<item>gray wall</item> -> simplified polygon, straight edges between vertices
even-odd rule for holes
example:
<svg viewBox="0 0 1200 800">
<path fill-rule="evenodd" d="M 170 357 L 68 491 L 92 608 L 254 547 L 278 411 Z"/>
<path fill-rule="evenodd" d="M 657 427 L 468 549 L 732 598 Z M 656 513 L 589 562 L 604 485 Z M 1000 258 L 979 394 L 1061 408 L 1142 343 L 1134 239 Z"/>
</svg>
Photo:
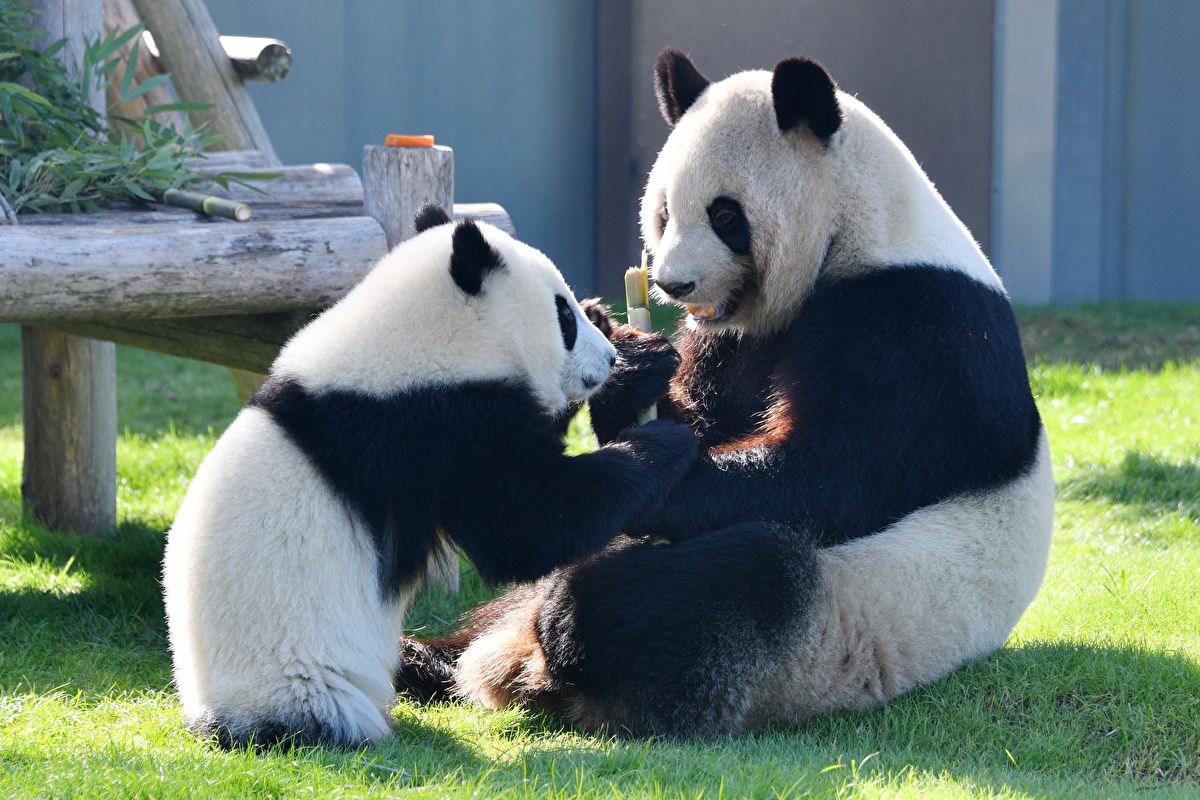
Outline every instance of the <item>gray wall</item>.
<svg viewBox="0 0 1200 800">
<path fill-rule="evenodd" d="M 556 261 L 579 292 L 592 291 L 595 170 L 594 57 L 595 5 L 593 1 L 511 0 L 501 3 L 449 0 L 427 3 L 362 0 L 329 3 L 318 0 L 208 0 L 208 6 L 222 33 L 278 36 L 293 48 L 293 71 L 283 83 L 251 85 L 251 92 L 279 154 L 287 162 L 342 161 L 360 169 L 362 144 L 381 143 L 386 133 L 432 133 L 456 151 L 456 200 L 501 202 L 511 213 L 520 237 L 542 249 Z"/>
<path fill-rule="evenodd" d="M 606 200 L 598 226 L 598 266 L 602 288 L 615 292 L 620 271 L 637 259 L 636 204 L 645 176 L 668 133 L 655 104 L 651 79 L 653 62 L 662 47 L 674 44 L 689 53 L 702 71 L 714 80 L 743 69 L 771 67 L 778 59 L 797 54 L 811 55 L 825 64 L 842 88 L 870 105 L 909 146 L 938 187 L 986 250 L 990 242 L 993 30 L 993 0 L 909 0 L 882 4 L 875 0 L 618 0 L 600 4 L 602 32 L 607 18 L 615 29 L 600 37 L 600 124 L 602 138 L 624 136 L 630 147 L 623 153 L 601 153 L 599 192 Z M 627 33 L 629 76 L 627 85 L 605 85 L 606 49 L 621 47 L 622 33 Z M 627 120 L 620 119 L 622 102 L 631 105 Z M 620 62 L 619 56 L 608 56 L 608 63 Z"/>
<path fill-rule="evenodd" d="M 1200 2 L 1183 0 L 998 0 L 997 97 L 996 263 L 1014 297 L 1021 301 L 1071 303 L 1127 299 L 1200 300 L 1200 274 L 1195 253 L 1200 252 L 1200 170 L 1200 55 L 1195 46 L 1200 26 Z"/>
</svg>

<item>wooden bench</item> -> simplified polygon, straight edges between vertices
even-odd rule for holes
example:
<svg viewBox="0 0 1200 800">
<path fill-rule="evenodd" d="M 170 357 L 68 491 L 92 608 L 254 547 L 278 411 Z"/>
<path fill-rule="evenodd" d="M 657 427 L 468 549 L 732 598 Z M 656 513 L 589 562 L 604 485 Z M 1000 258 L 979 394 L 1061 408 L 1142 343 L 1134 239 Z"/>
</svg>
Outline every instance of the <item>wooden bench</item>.
<svg viewBox="0 0 1200 800">
<path fill-rule="evenodd" d="M 32 5 L 49 40 L 68 39 L 63 58 L 79 52 L 81 42 L 99 35 L 102 23 L 127 30 L 141 15 L 155 39 L 155 61 L 168 67 L 179 98 L 213 103 L 204 120 L 236 150 L 210 154 L 196 165 L 202 172 L 276 170 L 283 176 L 261 186 L 266 194 L 236 187 L 224 195 L 252 204 L 254 220 L 239 223 L 163 206 L 118 207 L 95 214 L 26 215 L 0 229 L 0 321 L 22 324 L 24 447 L 23 497 L 27 508 L 49 526 L 84 533 L 111 533 L 116 524 L 116 395 L 114 342 L 228 366 L 245 396 L 267 370 L 282 344 L 311 317 L 346 293 L 389 248 L 413 234 L 412 217 L 427 202 L 452 210 L 455 217 L 481 219 L 514 233 L 508 214 L 496 204 L 455 204 L 453 151 L 448 147 L 406 148 L 364 147 L 362 176 L 343 164 L 312 164 L 280 167 L 241 79 L 257 75 L 244 51 L 235 69 L 201 0 L 36 0 Z M 286 69 L 278 60 L 287 46 L 270 39 L 274 63 L 269 71 L 276 80 Z M 442 578 L 448 590 L 457 589 L 457 559 Z M 171 99 L 147 97 L 148 104 Z"/>
</svg>

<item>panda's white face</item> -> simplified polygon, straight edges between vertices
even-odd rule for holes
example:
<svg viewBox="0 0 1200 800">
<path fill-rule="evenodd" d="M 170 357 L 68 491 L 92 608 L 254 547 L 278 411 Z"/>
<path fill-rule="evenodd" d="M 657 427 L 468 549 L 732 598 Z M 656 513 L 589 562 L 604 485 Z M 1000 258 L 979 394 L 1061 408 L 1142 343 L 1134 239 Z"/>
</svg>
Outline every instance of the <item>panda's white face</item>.
<svg viewBox="0 0 1200 800">
<path fill-rule="evenodd" d="M 381 395 L 429 384 L 457 384 L 474 380 L 525 380 L 548 413 L 558 413 L 593 394 L 607 378 L 615 360 L 615 350 L 602 333 L 590 323 L 557 268 L 543 253 L 484 223 L 456 224 L 437 224 L 393 249 L 348 295 L 292 338 L 277 360 L 272 372 L 296 379 L 311 390 L 338 389 Z"/>
<path fill-rule="evenodd" d="M 679 50 L 667 49 L 656 64 L 660 108 L 673 129 L 650 174 L 640 210 L 643 240 L 653 259 L 652 273 L 659 298 L 686 306 L 690 328 L 767 335 L 794 320 L 818 276 L 888 264 L 923 263 L 964 270 L 985 283 L 1000 283 L 969 233 L 937 193 L 903 143 L 860 101 L 838 90 L 822 66 L 808 59 L 786 59 L 770 71 L 747 71 L 711 84 Z"/>
<path fill-rule="evenodd" d="M 813 136 L 783 136 L 776 126 L 770 87 L 771 72 L 742 73 L 708 88 L 676 125 L 651 171 L 641 210 L 643 238 L 653 257 L 653 275 L 659 296 L 687 305 L 690 326 L 713 330 L 727 328 L 751 330 L 794 311 L 792 300 L 807 293 L 830 237 L 833 207 L 825 147 Z"/>
<path fill-rule="evenodd" d="M 468 300 L 474 305 L 483 329 L 493 331 L 506 353 L 507 360 L 516 365 L 543 399 L 548 412 L 558 413 L 571 404 L 582 402 L 597 391 L 610 374 L 616 358 L 616 351 L 604 335 L 587 318 L 559 271 L 545 255 L 531 246 L 513 239 L 497 229 L 481 225 L 487 239 L 505 265 L 487 276 L 479 296 Z"/>
</svg>

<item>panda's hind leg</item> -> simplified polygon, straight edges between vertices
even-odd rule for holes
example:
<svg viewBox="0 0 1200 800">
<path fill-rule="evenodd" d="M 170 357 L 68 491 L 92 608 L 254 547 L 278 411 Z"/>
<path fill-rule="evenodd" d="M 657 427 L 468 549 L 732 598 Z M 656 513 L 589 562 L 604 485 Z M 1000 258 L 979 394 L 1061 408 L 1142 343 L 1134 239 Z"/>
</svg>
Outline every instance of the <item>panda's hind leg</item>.
<svg viewBox="0 0 1200 800">
<path fill-rule="evenodd" d="M 458 684 L 487 703 L 526 702 L 565 715 L 574 725 L 639 735 L 720 734 L 745 729 L 755 691 L 787 655 L 787 644 L 803 621 L 819 574 L 808 537 L 778 524 L 742 523 L 671 546 L 637 543 L 611 548 L 541 582 L 535 610 L 527 600 L 507 624 L 495 626 L 470 646 L 459 661 Z"/>
</svg>

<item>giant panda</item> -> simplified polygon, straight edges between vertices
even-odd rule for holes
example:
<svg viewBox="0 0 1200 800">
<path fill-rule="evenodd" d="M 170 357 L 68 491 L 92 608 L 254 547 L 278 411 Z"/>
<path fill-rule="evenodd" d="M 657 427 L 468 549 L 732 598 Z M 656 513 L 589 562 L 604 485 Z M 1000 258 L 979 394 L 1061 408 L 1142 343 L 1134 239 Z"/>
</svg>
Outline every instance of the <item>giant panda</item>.
<svg viewBox="0 0 1200 800">
<path fill-rule="evenodd" d="M 615 358 L 613 346 L 590 324 L 557 269 L 543 254 L 488 225 L 451 221 L 439 209 L 427 208 L 416 219 L 420 234 L 395 248 L 348 295 L 299 332 L 281 351 L 266 382 L 205 457 L 168 533 L 163 576 L 175 679 L 188 729 L 225 747 L 285 742 L 355 746 L 385 736 L 405 607 L 445 546 L 461 547 L 488 581 L 530 580 L 601 547 L 684 474 L 696 455 L 695 437 L 685 426 L 667 422 L 632 432 L 590 454 L 568 457 L 563 453 L 561 420 L 606 381 Z"/>
<path fill-rule="evenodd" d="M 440 687 L 419 686 L 426 696 L 457 696 L 492 707 L 521 703 L 553 711 L 583 729 L 658 735 L 717 734 L 796 724 L 813 715 L 879 704 L 999 648 L 1041 585 L 1051 536 L 1054 490 L 1047 439 L 1029 386 L 1018 331 L 1002 284 L 976 243 L 893 132 L 865 104 L 838 89 L 821 64 L 801 57 L 710 83 L 679 50 L 666 49 L 654 69 L 659 105 L 672 130 L 650 173 L 641 208 L 641 227 L 659 297 L 687 306 L 688 315 L 674 345 L 601 319 L 621 355 L 614 376 L 590 402 L 599 441 L 611 441 L 649 401 L 657 400 L 659 416 L 687 423 L 702 439 L 703 455 L 684 478 L 605 550 L 482 607 L 467 626 L 444 640 L 423 643 L 397 675 L 402 690 L 420 663 L 439 662 L 448 678 Z"/>
</svg>

